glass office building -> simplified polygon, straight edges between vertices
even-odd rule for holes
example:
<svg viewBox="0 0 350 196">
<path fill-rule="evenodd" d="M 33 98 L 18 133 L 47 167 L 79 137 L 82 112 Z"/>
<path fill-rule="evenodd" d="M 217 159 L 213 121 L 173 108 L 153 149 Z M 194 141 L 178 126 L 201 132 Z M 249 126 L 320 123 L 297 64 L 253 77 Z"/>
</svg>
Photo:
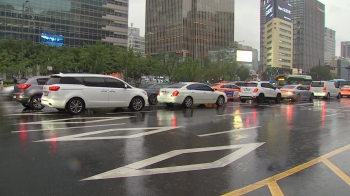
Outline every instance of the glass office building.
<svg viewBox="0 0 350 196">
<path fill-rule="evenodd" d="M 54 46 L 60 46 L 64 45 L 72 47 L 77 47 L 82 46 L 86 43 L 91 45 L 97 41 L 101 41 L 120 46 L 127 47 L 128 31 L 128 0 L 31 0 L 27 1 L 23 0 L 0 0 L 0 39 L 23 38 L 33 40 L 34 42 L 46 44 Z"/>
<path fill-rule="evenodd" d="M 207 56 L 209 51 L 214 50 L 228 49 L 234 47 L 234 0 L 222 0 L 218 1 L 210 0 L 146 0 L 146 35 L 145 33 L 146 54 L 151 55 L 163 52 L 175 52 L 184 56 L 189 56 L 198 59 L 202 59 Z"/>
</svg>

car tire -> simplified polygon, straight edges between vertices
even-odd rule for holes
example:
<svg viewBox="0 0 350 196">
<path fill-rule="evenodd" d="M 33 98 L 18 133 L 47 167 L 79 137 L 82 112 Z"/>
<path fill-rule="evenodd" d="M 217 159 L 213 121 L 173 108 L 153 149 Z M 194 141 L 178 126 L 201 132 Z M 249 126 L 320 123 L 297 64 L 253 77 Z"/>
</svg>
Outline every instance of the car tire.
<svg viewBox="0 0 350 196">
<path fill-rule="evenodd" d="M 309 100 L 309 102 L 313 102 L 314 96 L 315 95 L 311 94 Z"/>
<path fill-rule="evenodd" d="M 263 103 L 265 99 L 264 93 L 263 95 L 262 93 L 260 94 L 259 95 L 256 99 L 256 102 L 259 104 Z"/>
<path fill-rule="evenodd" d="M 186 97 L 184 100 L 182 105 L 186 108 L 191 108 L 193 104 L 193 99 L 190 97 Z"/>
<path fill-rule="evenodd" d="M 241 104 L 242 103 L 246 103 L 247 100 L 240 99 Z"/>
<path fill-rule="evenodd" d="M 339 92 L 336 98 L 339 99 L 342 97 L 340 93 Z"/>
<path fill-rule="evenodd" d="M 329 92 L 326 96 L 327 97 L 323 97 L 325 98 L 323 99 L 330 100 L 330 94 Z"/>
<path fill-rule="evenodd" d="M 29 102 L 29 105 L 31 109 L 36 110 L 41 110 L 45 107 L 41 104 L 41 96 L 37 95 L 36 95 L 32 97 L 31 98 Z"/>
<path fill-rule="evenodd" d="M 158 104 L 157 95 L 156 94 L 152 94 L 149 98 L 148 101 L 149 99 L 149 104 L 152 105 L 157 105 Z"/>
<path fill-rule="evenodd" d="M 142 110 L 145 106 L 145 102 L 143 98 L 139 96 L 135 97 L 131 100 L 131 101 L 129 105 L 129 108 L 134 111 L 138 111 Z"/>
<path fill-rule="evenodd" d="M 172 107 L 174 105 L 171 103 L 166 103 L 164 104 L 168 107 Z"/>
<path fill-rule="evenodd" d="M 275 99 L 275 101 L 277 104 L 281 103 L 281 95 L 282 94 L 278 93 Z"/>
<path fill-rule="evenodd" d="M 73 98 L 69 100 L 66 106 L 66 110 L 70 113 L 74 115 L 75 115 L 79 114 L 85 111 L 85 102 L 80 98 Z"/>
<path fill-rule="evenodd" d="M 300 102 L 301 98 L 301 96 L 302 95 L 298 94 L 296 100 L 295 98 L 295 102 Z"/>
<path fill-rule="evenodd" d="M 224 97 L 220 95 L 217 100 L 216 103 L 217 106 L 223 106 L 225 103 L 225 98 Z"/>
</svg>

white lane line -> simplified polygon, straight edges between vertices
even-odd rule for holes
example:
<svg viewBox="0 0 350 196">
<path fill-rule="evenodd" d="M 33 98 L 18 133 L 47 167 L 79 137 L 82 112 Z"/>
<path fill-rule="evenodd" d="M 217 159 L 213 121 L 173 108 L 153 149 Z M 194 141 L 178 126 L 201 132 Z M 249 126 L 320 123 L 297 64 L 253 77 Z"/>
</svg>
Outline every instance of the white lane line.
<svg viewBox="0 0 350 196">
<path fill-rule="evenodd" d="M 151 113 L 156 111 L 142 111 L 140 112 L 126 112 L 112 113 L 105 113 L 109 115 L 124 114 L 128 114 L 143 113 Z"/>
<path fill-rule="evenodd" d="M 216 115 L 219 116 L 233 116 L 245 114 L 260 113 L 258 112 L 247 112 L 245 113 L 240 113 L 234 114 L 230 114 Z"/>
<path fill-rule="evenodd" d="M 325 115 L 326 116 L 331 116 L 340 115 L 342 113 L 335 113 L 337 114 L 333 114 Z"/>
<path fill-rule="evenodd" d="M 51 115 L 65 115 L 62 113 L 42 113 L 38 112 L 40 113 L 24 113 L 16 114 L 12 114 L 2 115 L 5 116 L 36 116 Z"/>
<path fill-rule="evenodd" d="M 114 126 L 118 126 L 127 124 L 125 123 L 120 123 L 118 124 L 109 124 L 97 125 L 85 126 L 69 127 L 53 128 L 49 128 L 34 130 L 18 131 L 12 131 L 12 133 L 30 132 L 35 132 L 46 131 L 55 130 L 53 131 L 60 130 L 68 130 L 72 129 L 87 128 L 101 127 Z"/>
<path fill-rule="evenodd" d="M 121 139 L 128 139 L 142 137 L 149 135 L 167 131 L 179 128 L 182 128 L 180 127 L 148 127 L 146 128 L 130 128 L 110 129 L 95 131 L 86 133 L 76 134 L 65 136 L 60 137 L 41 140 L 35 141 L 33 142 L 40 142 L 59 141 L 83 141 L 100 140 Z M 93 137 L 84 137 L 87 136 L 99 134 L 112 132 L 123 131 L 127 131 L 129 130 L 151 130 L 153 131 L 144 132 L 130 135 L 118 136 L 113 136 Z"/>
<path fill-rule="evenodd" d="M 222 134 L 235 132 L 240 131 L 254 129 L 259 128 L 262 126 L 258 126 L 254 127 L 246 128 L 236 129 L 228 131 L 219 132 L 206 134 L 198 135 L 200 137 L 205 137 L 209 136 L 218 135 Z"/>
<path fill-rule="evenodd" d="M 227 146 L 207 147 L 201 148 L 185 149 L 175 150 L 149 158 L 121 167 L 100 174 L 87 178 L 83 179 L 80 181 L 120 178 L 138 176 L 142 176 L 160 174 L 166 174 L 180 172 L 195 171 L 199 171 L 209 169 L 220 168 L 224 167 L 228 165 L 251 152 L 263 145 L 265 143 L 249 143 L 251 144 L 231 145 Z M 221 150 L 230 150 L 233 149 L 239 149 L 222 158 L 212 162 L 206 163 L 201 163 L 188 165 L 174 166 L 161 168 L 141 169 L 143 168 L 170 158 L 178 156 L 182 154 L 204 152 L 216 151 Z"/>
<path fill-rule="evenodd" d="M 303 103 L 301 104 L 290 104 L 293 105 L 299 106 L 306 105 L 313 105 L 315 103 Z"/>
<path fill-rule="evenodd" d="M 114 120 L 116 120 L 130 118 L 133 116 L 130 116 L 126 117 L 93 117 L 75 118 L 57 119 L 53 120 L 39 121 L 33 122 L 21 123 L 26 125 L 31 124 L 71 124 L 88 123 L 93 123 L 109 121 Z M 80 121 L 78 122 L 76 121 L 70 122 L 67 120 L 84 120 L 86 119 L 102 119 L 100 120 L 84 121 Z M 16 125 L 15 123 L 14 125 Z"/>
</svg>

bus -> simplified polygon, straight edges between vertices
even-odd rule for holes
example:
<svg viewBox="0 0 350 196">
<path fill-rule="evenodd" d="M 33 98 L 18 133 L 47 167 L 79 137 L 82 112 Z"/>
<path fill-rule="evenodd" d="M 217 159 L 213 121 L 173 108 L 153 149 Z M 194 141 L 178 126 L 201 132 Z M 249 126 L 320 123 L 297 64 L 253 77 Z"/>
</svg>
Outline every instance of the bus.
<svg viewBox="0 0 350 196">
<path fill-rule="evenodd" d="M 350 85 L 350 82 L 345 80 L 346 79 L 334 79 L 329 81 L 332 82 L 336 83 L 336 85 L 340 88 L 346 85 Z"/>
<path fill-rule="evenodd" d="M 274 85 L 278 88 L 280 88 L 286 85 L 310 85 L 312 81 L 312 77 L 309 75 L 295 75 L 281 74 L 276 77 L 276 85 Z"/>
</svg>

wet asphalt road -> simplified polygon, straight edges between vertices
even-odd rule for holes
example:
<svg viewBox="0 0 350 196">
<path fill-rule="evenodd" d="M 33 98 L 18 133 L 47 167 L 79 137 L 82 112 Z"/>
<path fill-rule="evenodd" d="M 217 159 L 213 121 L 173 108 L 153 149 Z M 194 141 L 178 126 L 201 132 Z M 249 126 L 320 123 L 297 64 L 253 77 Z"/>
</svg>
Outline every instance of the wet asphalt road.
<svg viewBox="0 0 350 196">
<path fill-rule="evenodd" d="M 155 107 L 142 112 L 114 112 L 103 110 L 74 117 L 66 113 L 59 113 L 51 109 L 45 109 L 39 113 L 24 110 L 16 103 L 4 101 L 0 102 L 0 195 L 133 195 L 221 195 L 230 192 L 248 186 L 246 195 L 269 195 L 281 192 L 285 195 L 350 195 L 349 167 L 350 147 L 350 99 L 344 98 L 340 100 L 333 99 L 329 101 L 315 100 L 313 104 L 309 102 L 255 105 L 232 102 L 221 108 L 212 107 L 187 109 L 180 107 L 171 108 Z M 343 147 L 347 148 L 327 159 L 341 171 L 341 175 L 324 162 L 317 162 L 300 171 L 294 168 Z M 290 173 L 273 184 L 256 188 L 252 184 L 290 169 Z"/>
</svg>

